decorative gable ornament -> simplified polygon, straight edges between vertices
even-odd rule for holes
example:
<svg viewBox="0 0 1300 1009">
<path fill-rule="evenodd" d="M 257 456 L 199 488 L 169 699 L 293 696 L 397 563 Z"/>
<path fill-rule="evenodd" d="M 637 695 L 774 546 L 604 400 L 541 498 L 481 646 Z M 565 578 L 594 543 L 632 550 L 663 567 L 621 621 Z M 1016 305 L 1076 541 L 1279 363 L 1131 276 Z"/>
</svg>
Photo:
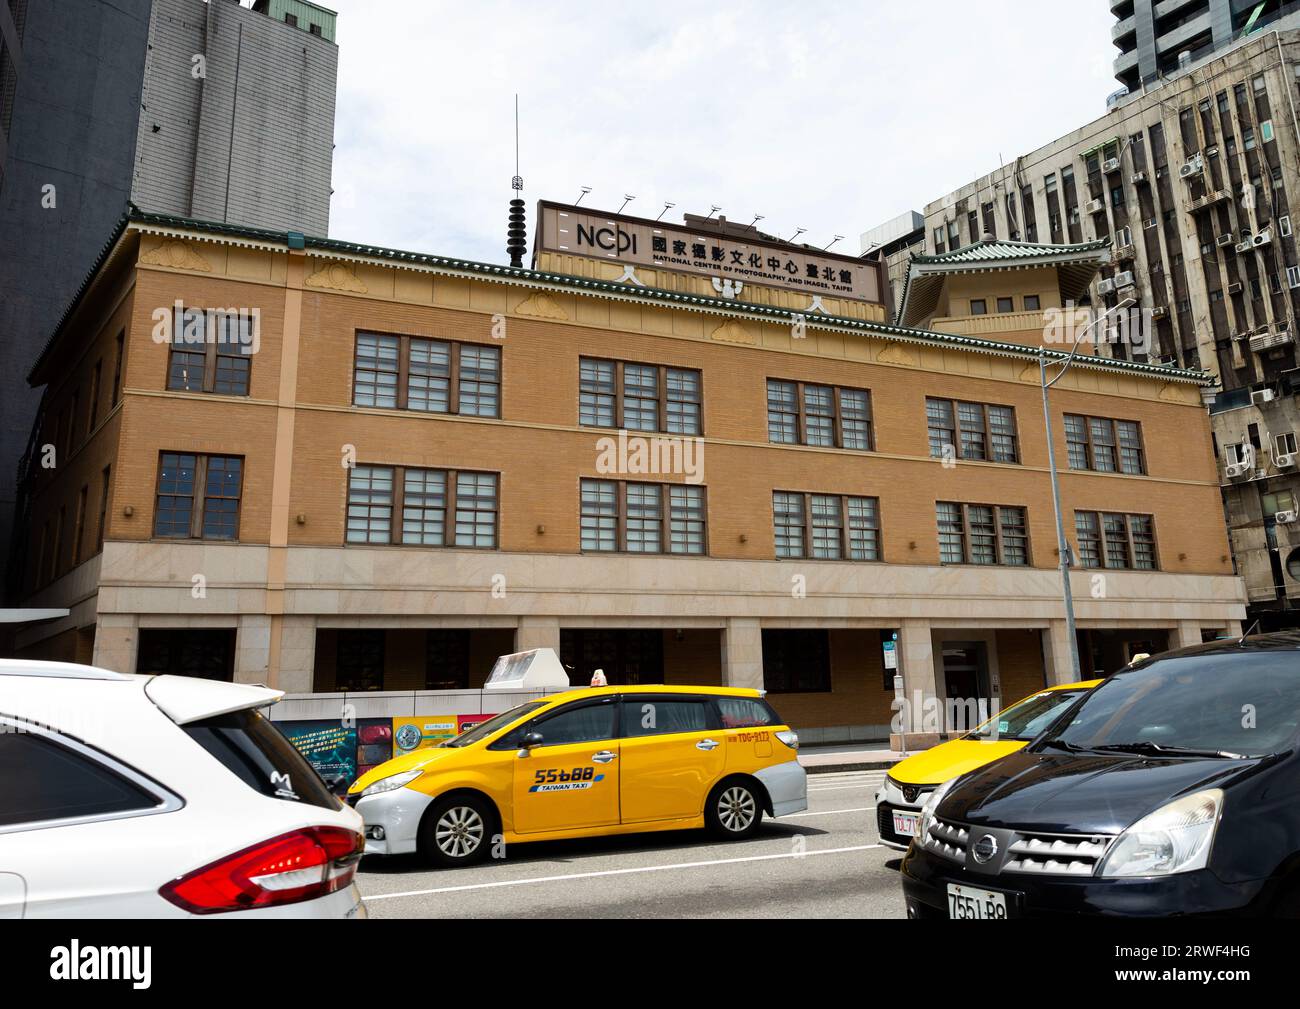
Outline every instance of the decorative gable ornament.
<svg viewBox="0 0 1300 1009">
<path fill-rule="evenodd" d="M 744 287 L 743 281 L 711 277 L 713 289 L 725 299 L 735 299 L 740 294 Z"/>
</svg>

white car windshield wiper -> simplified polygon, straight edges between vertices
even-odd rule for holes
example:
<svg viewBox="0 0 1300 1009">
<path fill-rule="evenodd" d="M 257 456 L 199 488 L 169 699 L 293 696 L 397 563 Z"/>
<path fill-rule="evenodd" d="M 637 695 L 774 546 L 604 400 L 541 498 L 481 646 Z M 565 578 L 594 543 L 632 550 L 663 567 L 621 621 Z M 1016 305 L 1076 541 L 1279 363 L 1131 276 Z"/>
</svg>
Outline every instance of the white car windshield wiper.
<svg viewBox="0 0 1300 1009">
<path fill-rule="evenodd" d="M 1229 759 L 1246 759 L 1247 755 L 1228 751 L 1175 746 L 1167 746 L 1150 741 L 1141 741 L 1134 743 L 1101 745 L 1093 746 L 1093 750 L 1105 752 L 1140 753 L 1159 755 L 1192 756 L 1211 757 Z"/>
</svg>

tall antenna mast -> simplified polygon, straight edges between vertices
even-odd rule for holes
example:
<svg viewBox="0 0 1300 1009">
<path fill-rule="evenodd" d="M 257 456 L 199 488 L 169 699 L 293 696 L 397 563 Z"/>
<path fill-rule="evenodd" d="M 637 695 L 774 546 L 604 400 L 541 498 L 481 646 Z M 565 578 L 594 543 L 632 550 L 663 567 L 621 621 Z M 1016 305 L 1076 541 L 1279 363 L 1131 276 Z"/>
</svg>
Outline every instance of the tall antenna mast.
<svg viewBox="0 0 1300 1009">
<path fill-rule="evenodd" d="M 526 241 L 525 204 L 523 199 L 516 195 L 510 202 L 508 237 L 506 250 L 510 258 L 510 266 L 517 268 L 522 268 L 527 245 Z M 515 171 L 511 185 L 516 194 L 523 193 L 523 180 L 520 174 L 519 149 L 519 125 L 518 96 L 516 92 L 515 99 Z"/>
</svg>

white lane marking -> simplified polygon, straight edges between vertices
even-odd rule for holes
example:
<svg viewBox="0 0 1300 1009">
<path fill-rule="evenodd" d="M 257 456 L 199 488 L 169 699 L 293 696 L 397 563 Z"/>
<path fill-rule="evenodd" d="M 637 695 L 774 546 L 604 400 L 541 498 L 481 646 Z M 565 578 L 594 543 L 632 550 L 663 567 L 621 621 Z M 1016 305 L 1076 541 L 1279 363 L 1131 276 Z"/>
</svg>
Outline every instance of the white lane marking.
<svg viewBox="0 0 1300 1009">
<path fill-rule="evenodd" d="M 791 852 L 672 864 L 625 868 L 541 877 L 534 877 L 394 893 L 363 895 L 366 902 L 370 901 L 505 887 L 536 883 L 558 882 L 632 874 L 794 858 L 798 859 L 820 855 L 830 855 L 868 850 L 883 847 L 879 843 L 827 849 L 807 850 L 800 852 Z"/>
<path fill-rule="evenodd" d="M 878 806 L 872 805 L 871 806 L 848 808 L 825 811 L 803 812 L 779 817 L 775 822 L 798 819 L 814 816 L 819 816 L 875 810 Z"/>
</svg>

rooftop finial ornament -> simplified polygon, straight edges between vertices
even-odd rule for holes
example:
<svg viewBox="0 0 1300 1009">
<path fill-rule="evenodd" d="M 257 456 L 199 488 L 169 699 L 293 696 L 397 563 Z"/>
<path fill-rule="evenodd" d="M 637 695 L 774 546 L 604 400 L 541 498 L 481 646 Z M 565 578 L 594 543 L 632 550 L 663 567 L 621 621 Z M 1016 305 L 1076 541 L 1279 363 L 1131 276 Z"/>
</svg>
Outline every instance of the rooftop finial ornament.
<svg viewBox="0 0 1300 1009">
<path fill-rule="evenodd" d="M 512 267 L 519 268 L 523 267 L 523 257 L 526 251 L 526 224 L 524 200 L 517 196 L 510 201 L 508 237 L 506 249 Z M 512 179 L 512 189 L 517 193 L 521 193 L 524 185 L 522 177 L 519 173 L 519 133 L 518 94 L 515 98 L 515 148 L 516 160 L 515 173 Z"/>
</svg>

